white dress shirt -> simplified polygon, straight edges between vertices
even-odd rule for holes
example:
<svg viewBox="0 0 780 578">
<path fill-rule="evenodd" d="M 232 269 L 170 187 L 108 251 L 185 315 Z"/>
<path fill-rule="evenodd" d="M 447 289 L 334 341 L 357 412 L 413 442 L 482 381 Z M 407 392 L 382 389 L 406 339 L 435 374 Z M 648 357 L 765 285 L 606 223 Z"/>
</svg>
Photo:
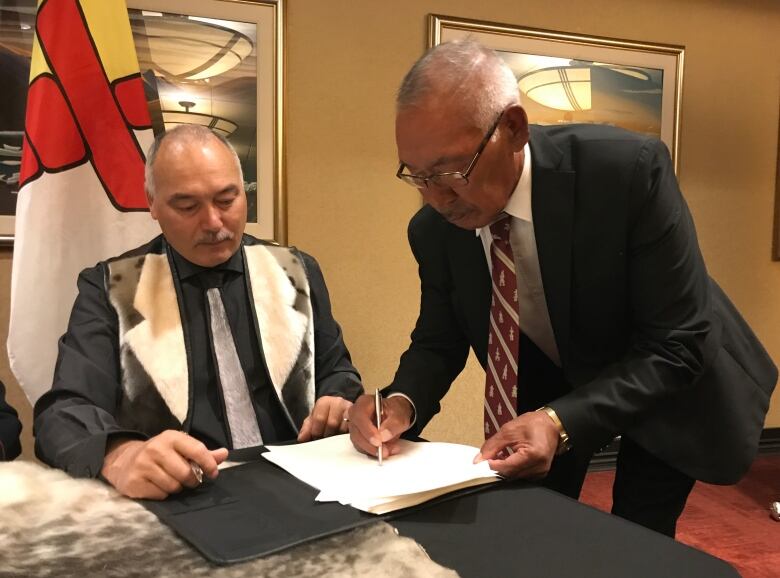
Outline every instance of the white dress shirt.
<svg viewBox="0 0 780 578">
<path fill-rule="evenodd" d="M 530 147 L 527 143 L 524 149 L 524 163 L 521 176 L 504 210 L 511 218 L 510 243 L 513 253 L 517 279 L 520 328 L 556 365 L 560 366 L 560 359 L 551 324 L 542 282 L 534 230 L 531 201 L 532 187 L 531 154 Z M 490 252 L 492 237 L 488 226 L 476 230 L 482 241 L 489 269 L 492 271 Z"/>
</svg>

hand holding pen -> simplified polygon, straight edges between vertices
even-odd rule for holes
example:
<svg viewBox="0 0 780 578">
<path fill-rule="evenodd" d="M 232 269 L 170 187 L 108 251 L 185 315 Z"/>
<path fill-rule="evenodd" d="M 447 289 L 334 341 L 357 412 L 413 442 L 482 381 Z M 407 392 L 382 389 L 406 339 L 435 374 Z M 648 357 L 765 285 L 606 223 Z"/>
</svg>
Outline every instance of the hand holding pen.
<svg viewBox="0 0 780 578">
<path fill-rule="evenodd" d="M 376 425 L 377 431 L 380 432 L 380 444 L 377 448 L 377 453 L 378 465 L 382 467 L 383 459 L 382 453 L 383 449 L 383 446 L 381 442 L 381 434 L 382 412 L 382 398 L 379 390 L 377 389 L 375 392 L 375 403 Z"/>
<path fill-rule="evenodd" d="M 400 449 L 398 442 L 401 435 L 410 428 L 412 416 L 412 407 L 408 400 L 402 396 L 380 397 L 375 393 L 361 396 L 349 410 L 348 416 L 351 441 L 358 450 L 371 456 L 386 458 L 397 453 Z M 376 410 L 379 403 L 379 411 Z"/>
</svg>

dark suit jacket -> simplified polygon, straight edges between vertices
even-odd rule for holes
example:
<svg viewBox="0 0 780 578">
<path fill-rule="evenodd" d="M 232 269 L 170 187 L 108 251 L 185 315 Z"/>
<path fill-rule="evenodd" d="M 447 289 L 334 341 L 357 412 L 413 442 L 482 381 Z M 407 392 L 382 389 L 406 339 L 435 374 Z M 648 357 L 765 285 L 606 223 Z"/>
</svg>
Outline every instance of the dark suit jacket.
<svg viewBox="0 0 780 578">
<path fill-rule="evenodd" d="M 189 379 L 189 408 L 186 421 L 178 425 L 159 392 L 143 383 L 133 385 L 135 396 L 131 400 L 125 388 L 127 371 L 132 370 L 133 364 L 123 365 L 120 347 L 120 322 L 109 296 L 110 280 L 109 259 L 81 272 L 78 281 L 78 293 L 66 332 L 60 340 L 53 387 L 37 401 L 34 410 L 35 455 L 45 463 L 65 470 L 75 477 L 95 477 L 101 472 L 108 436 L 149 437 L 167 427 L 193 432 L 194 402 L 207 403 L 205 396 L 198 398 L 193 394 L 194 381 L 190 351 L 186 353 Z M 332 315 L 328 291 L 318 264 L 311 256 L 296 250 L 302 260 L 308 281 L 313 323 L 314 384 L 316 399 L 327 394 L 353 400 L 363 392 L 360 377 L 352 363 L 339 326 Z M 166 253 L 163 237 L 159 236 L 145 245 L 127 253 L 123 257 Z M 243 246 L 268 244 L 244 234 Z M 182 301 L 177 299 L 180 318 L 186 322 L 187 316 Z M 213 418 L 207 411 L 198 413 L 203 424 Z M 135 415 L 131 421 L 121 414 L 124 408 Z M 246 300 L 252 298 L 247 288 Z M 263 349 L 264 362 L 269 360 Z"/>
<path fill-rule="evenodd" d="M 5 385 L 0 381 L 0 461 L 12 460 L 19 456 L 21 452 L 20 437 L 22 426 L 15 409 L 6 402 L 5 397 Z"/>
<path fill-rule="evenodd" d="M 768 355 L 719 287 L 709 278 L 700 253 L 691 214 L 679 190 L 667 149 L 658 140 L 613 128 L 593 125 L 571 125 L 559 127 L 531 127 L 533 218 L 543 286 L 565 379 L 573 389 L 548 403 L 559 415 L 577 449 L 593 452 L 619 434 L 626 433 L 652 453 L 694 478 L 716 483 L 733 483 L 744 473 L 754 456 L 778 372 Z M 409 223 L 409 243 L 418 262 L 421 282 L 421 312 L 408 350 L 404 353 L 390 390 L 407 394 L 417 408 L 416 433 L 439 411 L 439 401 L 465 364 L 469 345 L 485 367 L 491 285 L 483 246 L 473 232 L 451 225 L 427 205 Z"/>
</svg>

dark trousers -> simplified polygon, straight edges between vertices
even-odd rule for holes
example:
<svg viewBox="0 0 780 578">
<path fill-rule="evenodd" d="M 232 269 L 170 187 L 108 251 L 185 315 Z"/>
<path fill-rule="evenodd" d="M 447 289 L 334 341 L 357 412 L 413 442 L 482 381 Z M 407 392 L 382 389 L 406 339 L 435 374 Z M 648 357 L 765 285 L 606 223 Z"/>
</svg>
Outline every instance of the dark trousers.
<svg viewBox="0 0 780 578">
<path fill-rule="evenodd" d="M 654 456 L 630 439 L 623 436 L 621 441 L 613 490 L 613 504 L 612 513 L 674 538 L 677 520 L 682 512 L 695 480 L 673 468 Z M 518 365 L 518 412 L 532 411 L 569 392 L 571 388 L 565 381 L 561 371 L 523 333 L 520 343 L 520 361 Z M 566 454 L 556 457 L 546 478 L 539 484 L 578 500 L 592 454 L 577 453 L 576 440 L 572 440 L 575 447 Z"/>
<path fill-rule="evenodd" d="M 613 502 L 612 513 L 671 537 L 675 537 L 676 523 L 684 508 L 695 481 L 649 453 L 629 438 L 624 435 L 621 439 L 613 491 Z M 578 500 L 591 455 L 583 456 L 573 451 L 555 458 L 550 473 L 539 484 Z"/>
</svg>

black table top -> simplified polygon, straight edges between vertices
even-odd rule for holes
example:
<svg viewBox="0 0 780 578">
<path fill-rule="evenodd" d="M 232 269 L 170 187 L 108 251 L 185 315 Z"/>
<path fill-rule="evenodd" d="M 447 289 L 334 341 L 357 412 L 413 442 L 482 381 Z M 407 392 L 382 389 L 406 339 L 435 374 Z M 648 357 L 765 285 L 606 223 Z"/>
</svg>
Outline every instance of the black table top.
<svg viewBox="0 0 780 578">
<path fill-rule="evenodd" d="M 315 503 L 317 491 L 266 460 L 260 459 L 222 471 L 217 479 L 193 491 L 183 492 L 164 501 L 143 503 L 215 564 L 230 564 L 262 556 L 378 520 L 386 520 L 402 534 L 417 541 L 434 561 L 457 571 L 463 577 L 519 576 L 528 577 L 633 577 L 733 578 L 740 575 L 725 562 L 645 528 L 580 503 L 558 493 L 523 482 L 506 482 L 462 490 L 410 509 L 376 516 L 334 503 Z"/>
<path fill-rule="evenodd" d="M 735 569 L 726 562 L 633 523 L 600 511 L 554 492 L 528 484 L 515 483 L 501 485 L 415 510 L 389 521 L 401 534 L 412 538 L 422 545 L 435 562 L 454 569 L 463 577 L 519 576 L 526 577 L 667 578 L 671 577 L 700 578 L 740 577 Z"/>
</svg>

